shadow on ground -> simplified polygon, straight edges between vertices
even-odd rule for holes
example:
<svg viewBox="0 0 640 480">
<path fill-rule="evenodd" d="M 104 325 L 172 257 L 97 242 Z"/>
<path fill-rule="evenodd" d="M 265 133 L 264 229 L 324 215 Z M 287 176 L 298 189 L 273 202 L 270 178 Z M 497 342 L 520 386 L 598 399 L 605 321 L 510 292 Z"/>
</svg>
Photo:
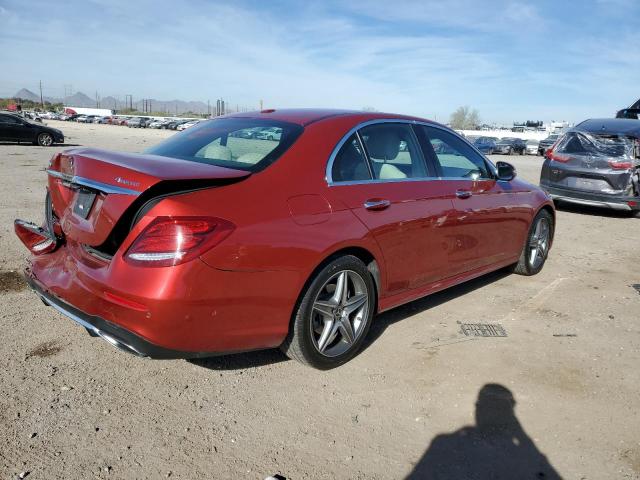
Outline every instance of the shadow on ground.
<svg viewBox="0 0 640 480">
<path fill-rule="evenodd" d="M 500 280 L 510 274 L 509 270 L 503 269 L 464 283 L 404 305 L 374 317 L 373 322 L 362 349 L 366 349 L 378 338 L 383 334 L 387 327 L 397 322 L 435 307 L 443 303 Z M 289 360 L 283 353 L 276 349 L 257 351 L 206 358 L 189 360 L 192 364 L 213 370 L 235 370 L 263 366 Z"/>
<path fill-rule="evenodd" d="M 439 435 L 434 438 L 425 453 L 406 480 L 477 480 L 530 479 L 561 480 L 560 476 L 526 433 L 515 415 L 515 398 L 510 390 L 500 384 L 487 384 L 479 391 L 475 412 L 476 425 L 472 426 L 465 426 L 454 432 Z"/>
</svg>

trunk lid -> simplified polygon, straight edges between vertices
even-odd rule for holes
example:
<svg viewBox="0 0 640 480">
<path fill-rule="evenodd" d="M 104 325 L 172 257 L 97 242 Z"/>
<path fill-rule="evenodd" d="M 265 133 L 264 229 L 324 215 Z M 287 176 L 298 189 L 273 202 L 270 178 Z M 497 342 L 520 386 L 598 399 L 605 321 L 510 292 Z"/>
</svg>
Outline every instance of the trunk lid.
<svg viewBox="0 0 640 480">
<path fill-rule="evenodd" d="M 86 245 L 93 246 L 102 245 L 125 214 L 133 218 L 136 212 L 142 205 L 156 196 L 235 182 L 250 176 L 251 172 L 226 168 L 208 164 L 154 155 L 125 153 L 89 148 L 81 148 L 66 151 L 53 157 L 48 168 L 48 184 L 53 212 L 59 221 L 64 236 Z"/>
</svg>

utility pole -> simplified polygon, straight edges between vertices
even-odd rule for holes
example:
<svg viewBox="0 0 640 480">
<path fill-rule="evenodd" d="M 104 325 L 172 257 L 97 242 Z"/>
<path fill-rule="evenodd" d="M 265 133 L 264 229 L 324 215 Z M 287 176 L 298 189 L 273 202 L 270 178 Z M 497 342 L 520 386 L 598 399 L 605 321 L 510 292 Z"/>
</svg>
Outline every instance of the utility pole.
<svg viewBox="0 0 640 480">
<path fill-rule="evenodd" d="M 97 90 L 95 94 L 96 102 L 96 108 L 100 108 L 100 102 L 98 93 Z"/>
<path fill-rule="evenodd" d="M 44 109 L 44 104 L 42 90 L 42 82 L 41 79 L 39 83 L 40 91 L 40 98 L 43 111 Z"/>
<path fill-rule="evenodd" d="M 260 99 L 260 111 L 264 110 L 263 109 L 263 101 L 264 100 Z"/>
<path fill-rule="evenodd" d="M 208 99 L 207 102 L 207 112 L 209 118 L 211 115 L 210 101 Z"/>
</svg>

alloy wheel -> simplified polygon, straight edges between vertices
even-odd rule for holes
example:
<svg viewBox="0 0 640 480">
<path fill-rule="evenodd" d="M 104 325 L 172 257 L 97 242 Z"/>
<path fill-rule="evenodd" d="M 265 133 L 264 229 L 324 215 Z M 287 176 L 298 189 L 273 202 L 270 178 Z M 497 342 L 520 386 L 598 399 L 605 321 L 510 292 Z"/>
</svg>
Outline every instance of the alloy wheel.
<svg viewBox="0 0 640 480">
<path fill-rule="evenodd" d="M 52 144 L 53 140 L 50 134 L 41 134 L 39 138 L 39 141 L 40 145 L 45 146 L 49 146 Z"/>
<path fill-rule="evenodd" d="M 357 272 L 350 270 L 342 270 L 333 275 L 321 288 L 313 304 L 311 316 L 311 334 L 314 345 L 319 353 L 328 357 L 334 357 L 342 354 L 351 349 L 365 329 L 369 311 L 369 294 L 365 281 Z"/>
<path fill-rule="evenodd" d="M 533 269 L 537 269 L 544 261 L 548 250 L 550 233 L 549 222 L 547 218 L 541 217 L 536 224 L 533 234 L 529 241 L 529 255 L 528 257 L 530 265 Z"/>
</svg>

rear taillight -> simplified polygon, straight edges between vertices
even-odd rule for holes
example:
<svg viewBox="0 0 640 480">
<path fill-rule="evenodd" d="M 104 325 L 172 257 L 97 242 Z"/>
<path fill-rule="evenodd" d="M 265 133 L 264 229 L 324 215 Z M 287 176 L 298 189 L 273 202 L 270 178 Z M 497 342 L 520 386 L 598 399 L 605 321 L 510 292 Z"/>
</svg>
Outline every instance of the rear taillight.
<svg viewBox="0 0 640 480">
<path fill-rule="evenodd" d="M 609 166 L 613 169 L 620 170 L 624 170 L 629 169 L 633 167 L 633 162 L 629 161 L 621 161 L 609 160 L 608 162 Z"/>
<path fill-rule="evenodd" d="M 47 231 L 37 225 L 19 220 L 14 220 L 14 229 L 16 234 L 27 248 L 35 255 L 38 255 L 48 253 L 56 249 L 58 243 L 56 238 L 51 236 Z"/>
<path fill-rule="evenodd" d="M 547 153 L 547 159 L 562 163 L 567 163 L 571 158 L 570 156 L 557 153 L 550 149 Z"/>
<path fill-rule="evenodd" d="M 177 265 L 194 259 L 221 242 L 234 230 L 234 225 L 226 220 L 209 217 L 158 217 L 147 226 L 129 248 L 124 257 L 125 261 L 135 265 L 160 267 Z"/>
</svg>

